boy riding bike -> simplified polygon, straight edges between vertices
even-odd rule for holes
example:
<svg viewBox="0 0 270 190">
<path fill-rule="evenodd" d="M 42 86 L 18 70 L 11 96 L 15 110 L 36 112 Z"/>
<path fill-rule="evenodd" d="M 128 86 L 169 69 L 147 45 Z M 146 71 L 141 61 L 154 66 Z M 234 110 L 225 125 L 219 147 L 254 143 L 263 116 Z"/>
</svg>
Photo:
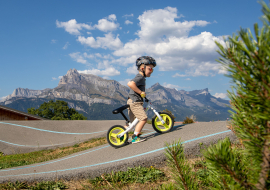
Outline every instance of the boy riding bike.
<svg viewBox="0 0 270 190">
<path fill-rule="evenodd" d="M 137 124 L 135 129 L 134 134 L 132 137 L 132 143 L 136 143 L 141 142 L 146 140 L 146 138 L 139 136 L 141 135 L 140 133 L 142 130 L 147 121 L 147 116 L 144 110 L 143 105 L 143 99 L 146 95 L 145 90 L 145 85 L 146 77 L 150 77 L 153 71 L 153 69 L 156 65 L 156 60 L 149 56 L 141 56 L 143 57 L 139 57 L 136 61 L 136 65 L 139 72 L 135 77 L 135 78 L 130 81 L 129 81 L 127 85 L 131 88 L 128 98 L 127 104 L 131 106 L 128 109 L 129 118 L 131 123 L 135 118 L 139 118 L 139 123 Z"/>
</svg>

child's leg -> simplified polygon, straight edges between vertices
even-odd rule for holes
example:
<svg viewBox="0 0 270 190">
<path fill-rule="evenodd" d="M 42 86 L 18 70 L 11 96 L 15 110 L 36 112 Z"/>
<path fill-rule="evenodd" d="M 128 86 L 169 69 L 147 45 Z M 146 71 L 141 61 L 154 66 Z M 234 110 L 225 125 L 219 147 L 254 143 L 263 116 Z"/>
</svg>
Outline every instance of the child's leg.
<svg viewBox="0 0 270 190">
<path fill-rule="evenodd" d="M 128 112 L 129 120 L 131 123 L 134 121 L 135 117 L 130 108 L 128 108 Z M 127 104 L 130 104 L 128 105 L 132 104 L 132 100 L 130 99 L 128 99 Z M 126 123 L 124 127 L 127 128 L 128 128 L 128 124 Z"/>
<path fill-rule="evenodd" d="M 138 135 L 140 133 L 147 121 L 147 117 L 146 119 L 140 121 L 136 126 L 134 134 Z"/>
<path fill-rule="evenodd" d="M 143 107 L 143 103 L 141 102 L 134 102 L 136 103 L 131 103 L 130 106 L 130 116 L 134 117 L 132 119 L 136 118 L 135 117 L 139 119 L 139 123 L 137 124 L 135 129 L 134 134 L 137 135 L 140 133 L 147 121 L 147 116 L 145 112 Z"/>
</svg>

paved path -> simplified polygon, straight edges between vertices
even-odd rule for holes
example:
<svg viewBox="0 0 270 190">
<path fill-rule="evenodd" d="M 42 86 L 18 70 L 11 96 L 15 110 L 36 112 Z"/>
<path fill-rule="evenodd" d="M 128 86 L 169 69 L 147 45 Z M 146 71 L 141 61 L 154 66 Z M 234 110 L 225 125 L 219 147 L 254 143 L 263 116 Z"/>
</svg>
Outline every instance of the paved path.
<svg viewBox="0 0 270 190">
<path fill-rule="evenodd" d="M 47 149 L 51 149 L 56 147 L 69 146 L 94 138 L 102 137 L 106 136 L 107 131 L 110 126 L 114 125 L 119 124 L 123 125 L 125 123 L 121 120 L 91 121 L 87 120 L 79 121 L 59 121 L 44 120 L 40 121 L 0 121 L 0 151 L 7 155 L 8 154 L 23 153 L 30 152 L 38 150 Z"/>
<path fill-rule="evenodd" d="M 56 160 L 25 166 L 0 170 L 0 182 L 13 181 L 19 180 L 24 181 L 53 180 L 61 178 L 68 179 L 87 177 L 93 177 L 113 171 L 124 170 L 128 167 L 139 166 L 137 165 L 146 166 L 163 164 L 165 159 L 164 154 L 164 142 L 171 142 L 180 138 L 185 144 L 185 154 L 188 156 L 194 156 L 199 154 L 199 144 L 202 143 L 206 145 L 228 136 L 232 139 L 236 139 L 234 135 L 226 126 L 225 120 L 218 122 L 203 122 L 186 125 L 176 125 L 172 132 L 160 135 L 155 132 L 150 125 L 145 126 L 145 131 L 144 136 L 149 139 L 144 142 L 136 144 L 131 144 L 121 148 L 115 149 L 107 144 L 67 156 Z M 79 138 L 81 142 L 87 139 L 104 135 L 111 125 L 120 123 L 124 121 L 52 121 L 43 121 L 15 122 L 0 122 L 0 128 L 1 132 L 0 137 L 0 148 L 4 147 L 7 149 L 12 146 L 13 148 L 20 145 L 37 146 L 37 140 L 39 144 L 38 146 L 50 147 L 49 145 L 74 143 L 74 138 Z M 28 147 L 29 151 L 34 148 Z"/>
</svg>

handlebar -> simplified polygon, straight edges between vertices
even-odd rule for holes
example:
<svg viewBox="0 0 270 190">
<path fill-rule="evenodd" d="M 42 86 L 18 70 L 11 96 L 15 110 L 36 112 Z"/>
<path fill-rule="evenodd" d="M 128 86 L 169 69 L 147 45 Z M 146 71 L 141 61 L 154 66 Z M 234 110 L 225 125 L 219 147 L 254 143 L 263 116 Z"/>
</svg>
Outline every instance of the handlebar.
<svg viewBox="0 0 270 190">
<path fill-rule="evenodd" d="M 145 98 L 145 102 L 149 102 L 149 101 L 145 96 L 144 100 Z"/>
</svg>

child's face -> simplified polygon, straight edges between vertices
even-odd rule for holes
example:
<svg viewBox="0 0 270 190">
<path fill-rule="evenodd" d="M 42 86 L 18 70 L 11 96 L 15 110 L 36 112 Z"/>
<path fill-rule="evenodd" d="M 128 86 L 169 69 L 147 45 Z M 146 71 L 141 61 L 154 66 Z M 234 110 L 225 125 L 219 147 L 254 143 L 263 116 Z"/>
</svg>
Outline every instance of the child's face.
<svg viewBox="0 0 270 190">
<path fill-rule="evenodd" d="M 152 65 L 147 65 L 146 68 L 145 73 L 146 77 L 150 77 L 154 69 L 153 70 L 154 66 Z"/>
</svg>

